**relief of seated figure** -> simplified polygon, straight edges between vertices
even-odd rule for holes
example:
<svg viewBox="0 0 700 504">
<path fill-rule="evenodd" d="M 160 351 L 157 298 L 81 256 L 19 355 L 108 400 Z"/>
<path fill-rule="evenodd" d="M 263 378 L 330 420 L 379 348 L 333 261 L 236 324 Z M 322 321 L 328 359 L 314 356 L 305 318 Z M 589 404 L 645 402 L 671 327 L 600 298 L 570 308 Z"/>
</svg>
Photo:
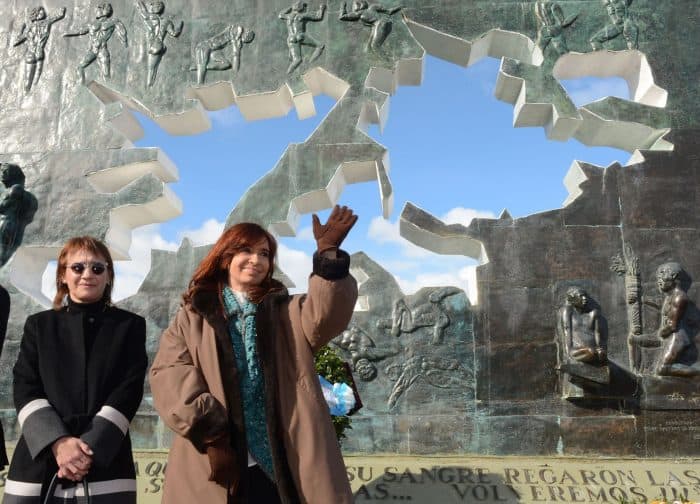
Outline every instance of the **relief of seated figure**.
<svg viewBox="0 0 700 504">
<path fill-rule="evenodd" d="M 607 350 L 606 343 L 601 335 L 600 311 L 590 305 L 587 293 L 581 287 L 572 287 L 567 290 L 565 304 L 559 311 L 559 315 L 562 333 L 564 340 L 565 358 L 571 360 L 593 365 L 600 366 L 607 363 Z"/>
</svg>

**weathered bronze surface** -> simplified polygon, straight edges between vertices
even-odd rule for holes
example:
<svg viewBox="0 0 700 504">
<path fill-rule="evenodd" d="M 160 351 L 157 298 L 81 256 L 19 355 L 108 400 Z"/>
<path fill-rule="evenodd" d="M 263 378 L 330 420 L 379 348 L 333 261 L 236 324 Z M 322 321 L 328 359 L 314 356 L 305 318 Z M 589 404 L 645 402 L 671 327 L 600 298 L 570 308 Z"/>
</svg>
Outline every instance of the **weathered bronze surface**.
<svg viewBox="0 0 700 504">
<path fill-rule="evenodd" d="M 514 125 L 543 127 L 548 138 L 619 147 L 634 154 L 628 164 L 600 167 L 575 161 L 565 181 L 571 195 L 560 209 L 519 218 L 477 219 L 469 226 L 445 225 L 413 204 L 403 210 L 401 226 L 404 237 L 436 252 L 478 257 L 478 304 L 470 305 L 463 292 L 443 285 L 406 296 L 382 267 L 360 253 L 352 258 L 364 301 L 336 345 L 352 363 L 366 403 L 344 448 L 354 452 L 455 453 L 669 457 L 700 454 L 693 417 L 700 406 L 700 378 L 696 375 L 700 290 L 690 280 L 700 272 L 699 172 L 700 62 L 690 43 L 699 37 L 700 13 L 695 0 L 441 1 L 292 3 L 285 0 L 117 0 L 98 6 L 87 0 L 43 7 L 25 0 L 13 0 L 0 5 L 6 24 L 0 27 L 0 162 L 19 165 L 26 176 L 24 190 L 37 198 L 36 212 L 0 273 L 0 281 L 11 292 L 13 310 L 0 366 L 0 406 L 9 440 L 18 436 L 10 396 L 10 373 L 26 315 L 43 308 L 47 301 L 40 291 L 41 274 L 67 236 L 90 233 L 106 240 L 117 259 L 126 258 L 132 228 L 174 217 L 182 208 L 166 184 L 177 179 L 177 170 L 158 149 L 134 149 L 131 142 L 142 134 L 130 111 L 139 110 L 174 134 L 192 134 L 210 127 L 203 109 L 216 110 L 235 104 L 248 120 L 285 115 L 293 106 L 301 118 L 315 114 L 313 96 L 324 93 L 338 101 L 308 140 L 288 146 L 277 164 L 232 205 L 226 225 L 253 219 L 281 235 L 294 235 L 298 215 L 331 207 L 346 184 L 377 180 L 384 216 L 391 214 L 393 197 L 387 149 L 366 134 L 369 123 L 384 124 L 391 95 L 399 85 L 419 85 L 425 52 L 466 67 L 487 56 L 501 58 L 496 97 L 514 105 Z M 177 253 L 154 252 L 153 268 L 140 292 L 122 304 L 148 317 L 150 349 L 177 305 L 179 292 L 203 250 L 184 242 Z M 577 107 L 560 84 L 561 78 L 622 76 L 630 85 L 630 99 L 609 98 Z M 596 301 L 596 312 L 570 308 L 579 319 L 564 363 L 560 354 L 567 341 L 557 334 L 565 292 L 576 285 Z M 166 447 L 170 438 L 146 401 L 132 427 L 137 446 Z M 562 375 L 571 376 L 584 393 L 562 399 Z"/>
<path fill-rule="evenodd" d="M 38 203 L 36 198 L 24 188 L 25 176 L 20 167 L 14 164 L 6 163 L 0 163 L 0 180 L 5 188 L 0 195 L 0 266 L 5 264 L 22 242 L 25 227 L 32 221 L 36 212 Z"/>
</svg>

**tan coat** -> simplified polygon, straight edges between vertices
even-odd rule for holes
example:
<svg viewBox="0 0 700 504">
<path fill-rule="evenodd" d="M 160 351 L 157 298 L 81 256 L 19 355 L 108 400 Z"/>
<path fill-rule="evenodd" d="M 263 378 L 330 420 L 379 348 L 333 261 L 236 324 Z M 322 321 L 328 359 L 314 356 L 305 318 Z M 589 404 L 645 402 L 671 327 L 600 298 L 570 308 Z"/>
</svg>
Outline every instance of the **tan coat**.
<svg viewBox="0 0 700 504">
<path fill-rule="evenodd" d="M 289 296 L 284 290 L 267 295 L 259 305 L 256 317 L 258 353 L 265 380 L 266 412 L 277 485 L 283 502 L 303 502 L 323 504 L 353 502 L 340 450 L 314 367 L 313 352 L 343 330 L 349 322 L 357 295 L 356 282 L 349 274 L 332 281 L 315 274 L 310 277 L 308 295 Z M 150 374 L 154 405 L 165 422 L 176 434 L 169 454 L 163 500 L 165 504 L 204 502 L 215 504 L 227 502 L 227 490 L 208 480 L 210 469 L 205 445 L 226 429 L 231 433 L 239 467 L 231 469 L 241 475 L 247 465 L 247 450 L 234 355 L 225 320 L 212 309 L 220 300 L 201 296 L 180 309 L 168 329 L 164 332 Z M 247 502 L 245 485 L 239 485 L 239 491 L 229 502 Z M 347 272 L 347 259 L 343 269 Z"/>
</svg>

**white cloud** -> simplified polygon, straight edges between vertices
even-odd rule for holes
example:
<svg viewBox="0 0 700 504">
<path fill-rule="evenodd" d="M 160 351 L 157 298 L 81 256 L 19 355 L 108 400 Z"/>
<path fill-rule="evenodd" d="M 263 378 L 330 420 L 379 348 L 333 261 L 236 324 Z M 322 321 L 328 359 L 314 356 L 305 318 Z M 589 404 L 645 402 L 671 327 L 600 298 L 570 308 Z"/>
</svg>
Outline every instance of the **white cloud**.
<svg viewBox="0 0 700 504">
<path fill-rule="evenodd" d="M 165 240 L 160 233 L 160 228 L 158 224 L 136 228 L 132 233 L 132 242 L 129 251 L 131 261 L 115 261 L 115 283 L 112 298 L 116 301 L 135 294 L 150 269 L 151 261 L 151 249 L 172 250 L 177 250 L 179 244 Z"/>
<path fill-rule="evenodd" d="M 368 230 L 368 238 L 382 245 L 393 244 L 400 247 L 400 254 L 405 258 L 409 258 L 413 259 L 425 257 L 430 253 L 426 250 L 413 244 L 407 240 L 400 236 L 399 225 L 399 220 L 391 222 L 380 217 L 374 217 L 370 223 Z"/>
<path fill-rule="evenodd" d="M 457 286 L 465 290 L 468 294 L 471 300 L 475 302 L 476 294 L 475 273 L 477 265 L 471 260 L 467 258 L 461 261 L 455 258 L 452 260 L 443 260 L 444 256 L 435 255 L 436 260 L 430 262 L 429 267 L 416 268 L 411 276 L 404 274 L 395 275 L 405 294 L 412 294 L 423 287 L 433 287 L 445 285 Z"/>
<path fill-rule="evenodd" d="M 213 218 L 206 221 L 197 229 L 185 230 L 178 232 L 178 239 L 181 240 L 186 237 L 190 239 L 196 247 L 197 246 L 212 244 L 220 237 L 224 229 L 224 223 Z"/>
<path fill-rule="evenodd" d="M 400 236 L 398 220 L 393 223 L 376 216 L 370 223 L 368 231 L 368 238 L 380 245 L 379 249 L 380 253 L 385 253 L 386 257 L 377 256 L 371 257 L 394 275 L 405 294 L 411 294 L 423 287 L 447 285 L 457 286 L 465 290 L 472 304 L 477 304 L 476 275 L 476 265 L 473 260 L 464 256 L 450 256 L 436 254 L 417 246 Z M 473 218 L 497 218 L 493 212 L 459 207 L 455 207 L 438 218 L 447 224 L 461 224 L 467 227 Z M 387 251 L 393 247 L 398 251 Z"/>
<path fill-rule="evenodd" d="M 164 239 L 160 233 L 160 228 L 158 224 L 136 228 L 132 234 L 132 242 L 129 252 L 131 261 L 116 261 L 115 266 L 115 284 L 112 297 L 115 302 L 135 294 L 150 270 L 151 260 L 151 249 L 168 250 L 174 251 L 178 249 L 180 244 Z M 283 272 L 295 283 L 296 287 L 292 292 L 305 292 L 308 285 L 308 277 L 312 270 L 312 256 L 306 253 L 279 243 L 278 254 L 278 263 Z M 191 239 L 195 245 L 210 244 L 216 241 L 223 231 L 224 223 L 212 218 L 203 223 L 200 228 L 182 231 L 178 233 L 178 240 L 187 237 Z M 47 267 L 42 278 L 42 292 L 51 300 L 55 294 L 55 272 L 56 264 L 54 260 Z"/>
<path fill-rule="evenodd" d="M 310 226 L 302 228 L 297 232 L 295 239 L 299 240 L 310 241 L 314 241 L 313 228 Z"/>
<path fill-rule="evenodd" d="M 423 287 L 446 285 L 453 285 L 466 290 L 472 304 L 476 304 L 475 264 L 467 257 L 438 255 L 412 244 L 400 236 L 398 221 L 390 222 L 378 217 L 371 221 L 368 232 L 369 239 L 383 246 L 378 249 L 385 253 L 385 258 L 381 254 L 375 256 L 369 251 L 370 256 L 395 276 L 405 294 L 411 294 Z M 138 228 L 132 232 L 132 242 L 129 252 L 131 261 L 116 261 L 115 268 L 116 277 L 113 299 L 118 300 L 135 294 L 150 269 L 151 249 L 178 250 L 179 244 L 162 238 L 158 224 Z M 291 292 L 305 292 L 308 287 L 308 277 L 312 269 L 312 257 L 310 253 L 279 243 L 278 252 L 278 266 L 296 284 Z M 178 233 L 178 241 L 187 236 L 197 245 L 214 243 L 223 231 L 224 223 L 210 218 L 197 229 L 185 230 Z M 446 213 L 441 219 L 447 223 L 460 223 L 466 225 L 475 217 L 494 217 L 493 213 L 458 207 Z M 42 292 L 52 300 L 54 293 L 55 263 L 48 265 L 42 279 Z M 300 230 L 296 239 L 313 241 L 312 227 L 305 227 Z"/>
<path fill-rule="evenodd" d="M 115 261 L 115 282 L 112 299 L 116 301 L 135 294 L 143 281 L 150 268 L 151 256 L 151 249 L 177 250 L 178 244 L 166 240 L 160 235 L 158 223 L 135 229 L 132 233 L 132 241 L 129 251 L 130 261 Z M 50 261 L 42 276 L 42 291 L 51 301 L 56 293 L 55 285 L 56 261 Z"/>
<path fill-rule="evenodd" d="M 370 223 L 368 231 L 368 237 L 380 244 L 395 244 L 401 247 L 401 253 L 404 259 L 408 258 L 414 259 L 427 257 L 432 253 L 412 243 L 400 236 L 400 228 L 398 220 L 391 222 L 380 217 L 374 217 Z M 461 207 L 455 207 L 438 218 L 447 224 L 461 224 L 467 227 L 473 218 L 496 218 L 496 216 L 492 211 L 478 210 Z"/>
<path fill-rule="evenodd" d="M 471 304 L 474 305 L 478 303 L 478 297 L 476 285 L 476 265 L 469 265 L 455 271 L 449 271 L 429 273 L 419 273 L 410 278 L 394 275 L 404 294 L 412 294 L 424 287 L 449 286 L 455 286 L 462 289 L 466 292 Z"/>
<path fill-rule="evenodd" d="M 223 231 L 224 223 L 213 219 L 209 219 L 196 229 L 185 230 L 178 233 L 178 243 L 164 239 L 160 233 L 160 226 L 157 224 L 140 227 L 134 230 L 132 234 L 132 242 L 129 252 L 132 261 L 119 261 L 115 263 L 115 284 L 112 298 L 116 301 L 135 294 L 150 270 L 151 262 L 151 249 L 168 250 L 174 251 L 178 249 L 181 241 L 185 237 L 190 238 L 194 245 L 203 245 L 215 242 Z"/>
<path fill-rule="evenodd" d="M 399 234 L 398 221 L 393 222 L 393 223 L 381 217 L 374 217 L 371 221 L 368 230 L 368 237 L 376 241 L 381 244 L 400 242 L 402 239 Z"/>
<path fill-rule="evenodd" d="M 460 224 L 467 226 L 470 224 L 473 218 L 496 218 L 496 215 L 491 211 L 485 211 L 459 207 L 455 207 L 442 216 L 441 220 L 447 224 Z"/>
<path fill-rule="evenodd" d="M 129 252 L 133 261 L 121 261 L 116 263 L 115 268 L 116 279 L 113 300 L 119 300 L 136 293 L 148 272 L 150 268 L 150 249 L 178 250 L 179 243 L 169 242 L 160 235 L 158 225 L 140 227 L 134 231 L 132 237 L 132 245 Z M 295 283 L 296 287 L 292 292 L 305 292 L 308 284 L 308 277 L 312 269 L 312 257 L 302 251 L 280 244 L 278 250 L 278 263 L 283 272 Z M 190 238 L 196 246 L 215 242 L 223 231 L 224 223 L 212 218 L 203 223 L 200 228 L 178 232 L 179 242 L 185 237 Z"/>
<path fill-rule="evenodd" d="M 291 248 L 279 242 L 278 247 L 278 254 L 277 259 L 279 268 L 294 282 L 295 286 L 290 292 L 306 292 L 308 285 L 308 277 L 312 270 L 312 256 L 302 251 Z"/>
</svg>

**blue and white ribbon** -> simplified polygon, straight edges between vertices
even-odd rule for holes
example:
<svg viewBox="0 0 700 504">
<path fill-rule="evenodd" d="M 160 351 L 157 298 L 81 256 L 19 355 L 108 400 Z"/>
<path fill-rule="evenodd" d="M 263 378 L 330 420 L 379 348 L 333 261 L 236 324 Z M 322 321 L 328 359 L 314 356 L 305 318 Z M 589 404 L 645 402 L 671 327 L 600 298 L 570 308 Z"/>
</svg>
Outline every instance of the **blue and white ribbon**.
<svg viewBox="0 0 700 504">
<path fill-rule="evenodd" d="M 346 415 L 354 408 L 356 403 L 354 394 L 351 387 L 344 383 L 331 383 L 320 375 L 318 376 L 323 394 L 332 416 L 342 416 Z"/>
</svg>

